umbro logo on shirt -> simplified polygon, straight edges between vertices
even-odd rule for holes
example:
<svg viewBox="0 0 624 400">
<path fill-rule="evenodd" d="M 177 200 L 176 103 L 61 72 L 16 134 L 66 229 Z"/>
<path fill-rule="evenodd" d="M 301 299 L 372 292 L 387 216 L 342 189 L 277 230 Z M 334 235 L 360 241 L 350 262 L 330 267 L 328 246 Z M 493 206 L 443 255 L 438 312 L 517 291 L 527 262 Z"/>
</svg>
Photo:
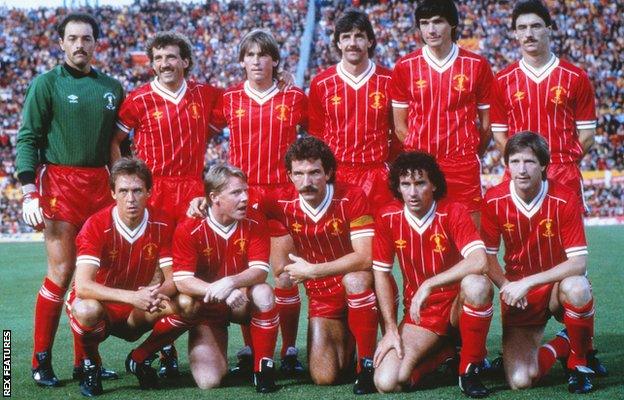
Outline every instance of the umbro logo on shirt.
<svg viewBox="0 0 624 400">
<path fill-rule="evenodd" d="M 69 103 L 78 103 L 78 96 L 71 94 L 72 95 L 68 95 L 67 97 L 69 101 Z"/>
</svg>

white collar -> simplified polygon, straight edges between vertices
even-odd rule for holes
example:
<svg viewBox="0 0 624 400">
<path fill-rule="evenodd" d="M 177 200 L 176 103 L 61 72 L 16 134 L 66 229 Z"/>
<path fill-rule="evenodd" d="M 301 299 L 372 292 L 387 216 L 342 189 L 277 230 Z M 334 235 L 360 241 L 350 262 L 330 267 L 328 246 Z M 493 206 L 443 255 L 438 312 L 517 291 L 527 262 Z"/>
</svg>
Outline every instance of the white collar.
<svg viewBox="0 0 624 400">
<path fill-rule="evenodd" d="M 327 187 L 325 196 L 321 203 L 315 208 L 309 205 L 301 195 L 299 195 L 299 204 L 302 211 L 316 223 L 322 218 L 328 209 L 331 204 L 333 197 L 334 191 L 333 184 L 328 184 Z"/>
<path fill-rule="evenodd" d="M 160 95 L 164 99 L 178 105 L 183 98 L 185 94 L 187 89 L 187 85 L 186 80 L 183 80 L 182 84 L 178 90 L 174 92 L 171 91 L 159 82 L 157 76 L 150 84 L 153 91 Z"/>
<path fill-rule="evenodd" d="M 404 211 L 405 217 L 410 226 L 421 236 L 429 227 L 432 223 L 434 219 L 437 207 L 437 203 L 434 201 L 431 207 L 427 213 L 420 219 L 412 214 L 408 209 L 407 205 L 404 205 Z"/>
<path fill-rule="evenodd" d="M 224 239 L 228 240 L 236 230 L 238 221 L 236 221 L 229 225 L 225 226 L 219 223 L 215 218 L 212 211 L 210 206 L 208 210 L 208 215 L 206 218 L 207 223 L 212 230 Z"/>
<path fill-rule="evenodd" d="M 531 66 L 522 58 L 519 63 L 520 69 L 533 81 L 538 84 L 548 77 L 553 70 L 559 65 L 559 59 L 551 52 L 551 56 L 544 66 L 539 68 L 535 68 Z"/>
<path fill-rule="evenodd" d="M 449 53 L 445 58 L 441 60 L 435 57 L 435 56 L 428 45 L 424 45 L 422 53 L 425 60 L 429 65 L 432 68 L 438 72 L 441 73 L 445 72 L 449 68 L 450 68 L 458 56 L 459 52 L 459 48 L 454 42 Z"/>
<path fill-rule="evenodd" d="M 256 102 L 260 105 L 262 105 L 268 101 L 276 95 L 279 91 L 276 83 L 274 80 L 271 87 L 264 91 L 259 91 L 252 88 L 248 80 L 244 81 L 244 90 L 247 95 Z"/>
<path fill-rule="evenodd" d="M 510 181 L 509 187 L 512 200 L 515 205 L 520 212 L 528 218 L 530 218 L 538 212 L 545 198 L 548 191 L 548 181 L 542 181 L 540 190 L 535 198 L 528 204 L 523 201 L 519 196 L 516 191 L 515 186 L 513 181 Z"/>
<path fill-rule="evenodd" d="M 366 70 L 362 74 L 355 76 L 346 71 L 346 70 L 343 66 L 343 62 L 341 61 L 337 64 L 336 69 L 338 76 L 348 85 L 355 90 L 357 90 L 367 83 L 371 76 L 375 73 L 376 69 L 376 65 L 370 60 L 368 60 L 369 64 Z"/>
<path fill-rule="evenodd" d="M 143 235 L 145 231 L 147 226 L 147 222 L 149 218 L 149 213 L 146 207 L 142 220 L 136 228 L 132 229 L 128 228 L 121 219 L 118 212 L 117 205 L 112 210 L 112 216 L 115 228 L 126 241 L 132 244 L 137 240 Z"/>
</svg>

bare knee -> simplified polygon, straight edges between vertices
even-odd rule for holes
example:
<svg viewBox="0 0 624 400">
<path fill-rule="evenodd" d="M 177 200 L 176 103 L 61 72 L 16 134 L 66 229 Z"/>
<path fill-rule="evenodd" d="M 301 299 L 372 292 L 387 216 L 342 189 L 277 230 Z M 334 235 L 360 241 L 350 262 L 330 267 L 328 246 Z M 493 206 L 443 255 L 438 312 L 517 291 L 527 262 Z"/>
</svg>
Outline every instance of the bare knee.
<svg viewBox="0 0 624 400">
<path fill-rule="evenodd" d="M 273 290 L 270 285 L 264 283 L 253 285 L 250 289 L 250 294 L 253 304 L 262 312 L 269 311 L 274 307 L 275 303 L 275 299 L 274 295 Z"/>
<path fill-rule="evenodd" d="M 563 297 L 563 301 L 577 307 L 581 307 L 587 304 L 592 298 L 591 287 L 588 280 L 582 276 L 574 276 L 572 277 L 567 277 L 560 282 L 559 289 Z"/>
<path fill-rule="evenodd" d="M 472 305 L 479 306 L 488 304 L 492 301 L 493 293 L 491 281 L 485 276 L 472 274 L 463 278 L 461 282 L 461 290 L 464 301 Z"/>
<path fill-rule="evenodd" d="M 315 385 L 324 386 L 333 385 L 337 383 L 338 378 L 338 374 L 334 371 L 323 370 L 323 368 L 310 368 L 310 373 L 312 381 Z"/>
<path fill-rule="evenodd" d="M 518 390 L 527 389 L 531 387 L 533 382 L 534 377 L 531 376 L 528 371 L 524 370 L 520 371 L 516 371 L 509 376 L 508 377 L 508 381 L 509 385 L 512 390 Z"/>
<path fill-rule="evenodd" d="M 96 324 L 104 318 L 104 309 L 102 305 L 99 301 L 91 299 L 82 299 L 78 301 L 74 301 L 71 312 L 81 325 L 89 327 L 95 326 Z"/>
<path fill-rule="evenodd" d="M 401 386 L 397 378 L 396 374 L 391 371 L 377 371 L 376 369 L 374 376 L 374 383 L 379 393 L 392 393 L 401 391 Z"/>
<path fill-rule="evenodd" d="M 222 381 L 223 375 L 219 374 L 215 372 L 213 373 L 204 373 L 193 376 L 198 387 L 199 388 L 204 390 L 209 389 L 215 388 L 220 386 Z"/>
<path fill-rule="evenodd" d="M 200 310 L 201 306 L 200 302 L 195 300 L 193 297 L 179 293 L 176 300 L 176 305 L 180 314 L 183 318 L 187 318 L 191 319 L 196 317 Z"/>
<path fill-rule="evenodd" d="M 342 283 L 346 290 L 347 294 L 355 294 L 363 292 L 367 290 L 372 289 L 373 285 L 373 274 L 369 271 L 358 271 L 349 273 L 343 276 Z"/>
</svg>

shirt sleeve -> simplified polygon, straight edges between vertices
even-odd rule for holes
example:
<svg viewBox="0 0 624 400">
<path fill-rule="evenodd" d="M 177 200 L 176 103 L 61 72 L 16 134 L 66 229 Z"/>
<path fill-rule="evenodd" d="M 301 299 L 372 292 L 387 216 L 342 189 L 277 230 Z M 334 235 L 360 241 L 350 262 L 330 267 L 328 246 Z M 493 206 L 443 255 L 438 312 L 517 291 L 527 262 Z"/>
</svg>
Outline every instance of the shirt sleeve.
<svg viewBox="0 0 624 400">
<path fill-rule="evenodd" d="M 308 130 L 309 134 L 318 137 L 322 137 L 325 129 L 325 110 L 320 95 L 317 81 L 313 80 L 310 87 L 308 105 Z"/>
<path fill-rule="evenodd" d="M 250 232 L 250 242 L 248 252 L 248 262 L 249 268 L 260 268 L 268 273 L 270 270 L 269 260 L 270 248 L 270 236 L 267 230 L 267 223 L 264 217 L 259 213 L 252 213 L 253 217 Z"/>
<path fill-rule="evenodd" d="M 574 196 L 569 196 L 568 200 L 564 206 L 562 212 L 562 216 L 560 219 L 561 240 L 567 256 L 569 258 L 577 256 L 587 255 L 588 253 L 582 215 L 581 213 L 582 207 L 578 199 Z"/>
<path fill-rule="evenodd" d="M 350 231 L 350 240 L 366 237 L 370 237 L 374 236 L 374 220 L 370 213 L 367 200 L 362 190 L 353 190 L 353 193 L 350 197 L 350 219 L 349 223 Z"/>
<path fill-rule="evenodd" d="M 197 255 L 197 251 L 194 244 L 194 240 L 191 235 L 187 224 L 183 223 L 177 226 L 173 235 L 172 251 L 173 259 L 173 281 L 180 281 L 195 276 L 198 256 Z"/>
<path fill-rule="evenodd" d="M 308 97 L 304 94 L 302 94 L 297 106 L 300 110 L 300 115 L 299 120 L 297 124 L 302 128 L 307 131 L 309 128 L 309 104 Z"/>
<path fill-rule="evenodd" d="M 596 115 L 595 94 L 589 78 L 584 71 L 578 78 L 578 82 L 575 88 L 576 89 L 575 104 L 575 116 L 576 126 L 578 130 L 589 129 L 595 129 L 597 125 Z"/>
<path fill-rule="evenodd" d="M 174 226 L 172 222 L 168 222 L 167 226 L 164 227 L 164 231 L 161 237 L 159 259 L 159 268 L 172 267 L 173 265 L 172 244 L 173 230 L 173 226 Z"/>
<path fill-rule="evenodd" d="M 373 269 L 382 272 L 391 272 L 393 265 L 395 254 L 393 244 L 393 237 L 389 225 L 389 220 L 383 217 L 380 212 L 375 219 L 375 233 L 373 241 Z"/>
<path fill-rule="evenodd" d="M 493 133 L 501 132 L 502 133 L 507 133 L 509 129 L 508 120 L 508 111 L 510 108 L 506 102 L 505 90 L 504 90 L 502 81 L 498 79 L 494 79 L 492 88 L 493 92 L 490 113 L 491 127 Z"/>
<path fill-rule="evenodd" d="M 450 231 L 452 235 L 452 239 L 463 258 L 465 258 L 474 251 L 479 249 L 486 250 L 485 245 L 478 232 L 475 225 L 472 220 L 466 207 L 460 204 L 454 204 L 451 209 L 452 211 L 449 216 Z"/>
<path fill-rule="evenodd" d="M 127 134 L 129 134 L 131 130 L 138 128 L 140 123 L 140 119 L 138 111 L 134 103 L 132 96 L 128 96 L 122 103 L 118 113 L 118 117 L 116 125 L 119 129 L 123 131 Z"/>
<path fill-rule="evenodd" d="M 400 59 L 395 66 L 389 86 L 389 91 L 392 101 L 392 106 L 395 108 L 408 108 L 411 97 L 409 90 L 409 72 Z"/>
<path fill-rule="evenodd" d="M 488 201 L 487 194 L 481 214 L 481 238 L 482 236 L 486 249 L 486 253 L 495 255 L 499 252 L 501 233 L 500 231 L 495 210 L 495 201 Z"/>
<path fill-rule="evenodd" d="M 484 59 L 483 59 L 480 66 L 477 84 L 477 91 L 476 95 L 477 107 L 480 110 L 484 110 L 489 109 L 491 105 L 493 89 L 494 77 L 490 66 L 488 62 Z"/>
<path fill-rule="evenodd" d="M 210 111 L 209 134 L 209 138 L 213 134 L 221 131 L 226 127 L 227 123 L 224 112 L 224 90 L 210 86 L 211 92 L 212 106 Z"/>
<path fill-rule="evenodd" d="M 89 218 L 79 233 L 76 238 L 76 266 L 86 264 L 95 266 L 99 268 L 104 244 L 104 236 L 103 229 L 98 229 L 97 224 L 94 218 Z"/>
<path fill-rule="evenodd" d="M 26 93 L 22 114 L 22 123 L 17 136 L 16 151 L 17 151 L 16 166 L 18 174 L 25 172 L 30 172 L 33 177 L 37 166 L 39 163 L 39 150 L 45 142 L 48 131 L 49 131 L 52 118 L 52 90 L 44 76 L 38 76 L 31 84 Z M 25 183 L 34 183 L 32 182 L 22 182 Z"/>
</svg>

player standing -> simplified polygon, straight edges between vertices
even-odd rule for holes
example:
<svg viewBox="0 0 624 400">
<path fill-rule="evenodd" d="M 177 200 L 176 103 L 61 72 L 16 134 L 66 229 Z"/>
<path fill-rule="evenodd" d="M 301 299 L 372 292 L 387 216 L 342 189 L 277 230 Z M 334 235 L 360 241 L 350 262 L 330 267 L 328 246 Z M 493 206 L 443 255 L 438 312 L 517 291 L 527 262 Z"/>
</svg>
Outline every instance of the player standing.
<svg viewBox="0 0 624 400">
<path fill-rule="evenodd" d="M 298 256 L 290 254 L 291 264 L 285 266 L 284 270 L 295 283 L 304 283 L 309 300 L 308 351 L 309 368 L 313 383 L 321 385 L 336 384 L 352 367 L 353 337 L 357 348 L 358 369 L 359 373 L 353 389 L 355 394 L 374 393 L 372 358 L 375 348 L 378 320 L 371 265 L 371 247 L 373 231 L 373 220 L 369 213 L 366 199 L 362 189 L 345 183 L 334 184 L 335 159 L 330 148 L 316 137 L 305 137 L 291 145 L 286 155 L 286 169 L 293 184 L 289 188 L 272 192 L 261 200 L 260 209 L 270 218 L 278 220 L 288 231 L 294 242 Z"/>
<path fill-rule="evenodd" d="M 390 183 L 395 196 L 402 201 L 388 206 L 380 211 L 375 222 L 374 261 L 375 286 L 385 326 L 385 334 L 378 346 L 375 356 L 375 384 L 381 393 L 394 392 L 413 387 L 424 373 L 433 371 L 448 354 L 445 336 L 449 336 L 451 327 L 458 328 L 462 343 L 459 367 L 459 387 L 465 395 L 478 398 L 488 396 L 489 390 L 480 382 L 479 369 L 486 354 L 486 340 L 492 316 L 492 284 L 483 274 L 487 271 L 485 247 L 464 205 L 443 199 L 446 193 L 446 181 L 433 156 L 423 152 L 410 152 L 399 155 L 390 169 Z M 405 319 L 397 326 L 390 280 L 395 254 L 398 259 L 404 281 Z"/>
<path fill-rule="evenodd" d="M 170 218 L 157 210 L 147 207 L 152 181 L 150 171 L 142 161 L 134 159 L 121 159 L 112 167 L 109 185 L 116 204 L 99 211 L 88 219 L 76 239 L 77 249 L 75 288 L 70 294 L 67 305 L 71 328 L 82 355 L 82 373 L 80 388 L 82 394 L 89 397 L 102 394 L 101 373 L 101 363 L 98 346 L 110 334 L 129 340 L 135 340 L 155 325 L 154 331 L 159 331 L 163 316 L 175 312 L 167 300 L 176 293 L 172 277 L 171 241 L 173 233 L 173 223 Z M 161 286 L 161 276 L 166 278 Z M 154 380 L 157 374 L 152 370 Z"/>
<path fill-rule="evenodd" d="M 389 87 L 391 72 L 371 60 L 375 52 L 376 42 L 375 34 L 367 15 L 360 10 L 347 10 L 336 22 L 333 38 L 333 43 L 341 58 L 340 62 L 315 76 L 310 84 L 309 121 L 309 133 L 320 138 L 330 146 L 338 162 L 336 176 L 336 181 L 353 184 L 362 188 L 370 202 L 370 207 L 372 214 L 393 199 L 387 187 L 387 168 L 385 164 L 388 158 L 391 124 Z"/>
<path fill-rule="evenodd" d="M 479 155 L 487 148 L 490 138 L 489 108 L 493 74 L 487 61 L 482 57 L 456 45 L 458 18 L 457 8 L 452 0 L 425 0 L 417 6 L 414 16 L 426 46 L 399 59 L 393 72 L 391 90 L 395 129 L 406 150 L 421 150 L 433 155 L 447 178 L 448 197 L 465 205 L 468 209 L 475 224 L 479 224 L 479 212 L 482 202 Z"/>
<path fill-rule="evenodd" d="M 278 68 L 280 61 L 280 50 L 275 38 L 265 30 L 258 29 L 245 34 L 239 46 L 239 61 L 245 72 L 246 80 L 226 90 L 223 96 L 223 113 L 230 131 L 229 159 L 231 164 L 242 169 L 248 178 L 250 203 L 256 205 L 268 190 L 289 186 L 288 175 L 283 167 L 285 155 L 289 145 L 295 141 L 297 136 L 297 126 L 307 126 L 307 99 L 303 91 L 296 87 L 278 88 Z M 303 368 L 297 358 L 296 340 L 301 302 L 297 285 L 292 283 L 287 274 L 283 273 L 275 278 L 275 297 L 280 316 L 280 325 L 282 333 L 281 370 L 290 373 L 301 372 Z M 279 223 L 269 221 L 270 228 L 275 231 L 271 243 L 271 264 L 275 270 L 281 270 L 287 261 L 287 254 L 292 251 L 292 240 Z M 245 369 L 245 353 L 251 361 L 251 348 L 239 352 L 239 368 Z M 244 328 L 246 346 L 252 343 L 247 330 Z"/>
<path fill-rule="evenodd" d="M 64 53 L 64 63 L 35 78 L 29 88 L 24 103 L 22 125 L 18 134 L 16 167 L 24 195 L 23 216 L 25 223 L 38 230 L 43 229 L 48 260 L 47 274 L 37 297 L 34 320 L 34 347 L 32 363 L 32 377 L 39 386 L 60 386 L 52 368 L 52 348 L 63 304 L 63 298 L 75 270 L 75 238 L 82 225 L 90 215 L 111 202 L 107 183 L 108 173 L 105 167 L 109 161 L 109 152 L 101 150 L 110 146 L 117 110 L 123 97 L 123 91 L 120 83 L 90 66 L 100 32 L 98 23 L 91 15 L 73 13 L 66 16 L 58 25 L 59 43 Z"/>
<path fill-rule="evenodd" d="M 590 376 L 594 373 L 588 366 L 594 328 L 594 309 L 593 296 L 590 283 L 585 275 L 587 271 L 587 248 L 578 196 L 563 184 L 546 178 L 549 159 L 548 143 L 539 135 L 531 132 L 520 132 L 511 137 L 505 146 L 504 159 L 512 178 L 487 191 L 482 218 L 482 231 L 488 254 L 490 278 L 500 290 L 503 331 L 503 362 L 507 380 L 512 389 L 521 389 L 530 387 L 546 374 L 558 358 L 567 358 L 566 364 L 569 371 L 568 390 L 574 393 L 586 393 L 593 389 Z M 562 321 L 567 329 L 546 345 L 539 347 L 547 321 L 552 314 Z M 496 257 L 502 237 L 505 245 L 505 273 L 501 268 Z"/>
<path fill-rule="evenodd" d="M 536 132 L 543 136 L 549 145 L 551 160 L 548 170 L 548 177 L 569 187 L 576 193 L 583 204 L 582 181 L 579 165 L 582 158 L 593 145 L 596 126 L 595 95 L 587 74 L 581 69 L 565 60 L 556 57 L 551 51 L 550 38 L 554 27 L 548 9 L 538 0 L 517 2 L 512 13 L 512 27 L 516 38 L 519 42 L 522 59 L 513 63 L 498 73 L 496 77 L 496 95 L 492 110 L 492 131 L 499 150 L 503 153 L 507 139 L 519 132 L 527 130 Z"/>
</svg>

